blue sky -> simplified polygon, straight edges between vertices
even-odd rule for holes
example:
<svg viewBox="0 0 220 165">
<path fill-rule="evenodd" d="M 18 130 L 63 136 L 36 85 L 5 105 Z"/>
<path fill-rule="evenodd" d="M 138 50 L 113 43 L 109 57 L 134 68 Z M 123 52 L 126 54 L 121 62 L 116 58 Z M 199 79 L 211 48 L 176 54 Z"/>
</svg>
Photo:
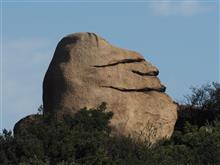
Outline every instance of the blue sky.
<svg viewBox="0 0 220 165">
<path fill-rule="evenodd" d="M 149 61 L 159 68 L 160 72 L 159 76 L 163 84 L 167 85 L 167 92 L 174 100 L 183 101 L 185 95 L 190 93 L 189 87 L 194 86 L 198 86 L 208 82 L 215 81 L 219 82 L 219 63 L 219 1 L 197 1 L 199 0 L 188 1 L 184 0 L 180 1 L 102 1 L 87 1 L 82 2 L 72 1 L 32 1 L 12 1 L 8 0 L 2 2 L 1 28 L 2 32 L 1 77 L 1 93 L 2 97 L 1 108 L 1 128 L 12 129 L 14 124 L 23 117 L 30 114 L 36 113 L 39 106 L 42 102 L 42 80 L 51 59 L 56 46 L 59 40 L 65 35 L 76 32 L 95 32 L 113 44 L 123 48 L 135 50 L 139 52 Z"/>
</svg>

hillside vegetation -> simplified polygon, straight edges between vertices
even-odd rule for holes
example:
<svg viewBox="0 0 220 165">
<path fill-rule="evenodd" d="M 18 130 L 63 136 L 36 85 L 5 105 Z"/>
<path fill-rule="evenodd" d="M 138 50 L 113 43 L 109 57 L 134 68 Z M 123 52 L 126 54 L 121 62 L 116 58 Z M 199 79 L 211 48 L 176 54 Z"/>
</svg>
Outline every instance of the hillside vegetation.
<svg viewBox="0 0 220 165">
<path fill-rule="evenodd" d="M 129 137 L 117 136 L 111 136 L 111 127 L 109 126 L 110 120 L 114 114 L 106 111 L 106 104 L 102 103 L 97 109 L 82 109 L 73 116 L 65 116 L 62 121 L 39 114 L 40 120 L 39 125 L 31 125 L 26 129 L 24 129 L 14 136 L 11 131 L 4 130 L 0 137 L 0 164 L 5 165 L 58 165 L 220 165 L 220 84 L 214 83 L 205 85 L 200 88 L 193 88 L 191 95 L 187 96 L 187 103 L 179 105 L 178 118 L 173 135 L 169 140 L 161 140 L 154 144 L 147 141 L 134 140 Z"/>
</svg>

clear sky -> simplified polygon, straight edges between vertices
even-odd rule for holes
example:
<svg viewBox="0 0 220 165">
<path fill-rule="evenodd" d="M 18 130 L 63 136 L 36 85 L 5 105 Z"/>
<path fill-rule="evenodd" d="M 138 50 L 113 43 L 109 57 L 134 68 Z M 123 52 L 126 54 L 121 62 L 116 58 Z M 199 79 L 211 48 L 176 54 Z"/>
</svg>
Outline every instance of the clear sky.
<svg viewBox="0 0 220 165">
<path fill-rule="evenodd" d="M 40 1 L 36 0 L 22 1 L 18 1 L 3 0 L 1 3 L 1 67 L 1 124 L 0 128 L 12 129 L 14 124 L 23 117 L 30 114 L 36 113 L 38 108 L 42 103 L 42 81 L 58 41 L 65 35 L 76 32 L 94 32 L 106 39 L 111 43 L 120 47 L 138 51 L 149 61 L 159 68 L 160 72 L 159 76 L 163 84 L 167 85 L 167 93 L 175 100 L 179 101 L 183 100 L 183 96 L 190 93 L 189 87 L 194 86 L 198 86 L 208 82 L 216 81 L 219 82 L 219 69 L 220 62 L 219 55 L 219 2 L 210 0 L 208 1 L 190 0 L 170 1 L 106 1 L 60 1 Z"/>
</svg>

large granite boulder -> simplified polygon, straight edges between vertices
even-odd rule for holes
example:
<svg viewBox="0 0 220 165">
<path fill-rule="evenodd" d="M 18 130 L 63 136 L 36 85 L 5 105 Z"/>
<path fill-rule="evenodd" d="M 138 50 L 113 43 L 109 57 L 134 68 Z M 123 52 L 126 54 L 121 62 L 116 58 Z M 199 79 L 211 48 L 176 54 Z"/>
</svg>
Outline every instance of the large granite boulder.
<svg viewBox="0 0 220 165">
<path fill-rule="evenodd" d="M 59 42 L 54 54 L 53 58 L 46 73 L 43 84 L 43 97 L 44 113 L 55 114 L 59 116 L 70 113 L 74 113 L 83 107 L 92 108 L 96 107 L 103 102 L 107 102 L 107 110 L 114 113 L 111 123 L 114 134 L 130 135 L 135 138 L 141 135 L 146 138 L 155 139 L 170 137 L 173 131 L 177 116 L 177 106 L 165 92 L 165 88 L 157 77 L 159 72 L 157 68 L 147 61 L 137 52 L 119 48 L 108 43 L 107 41 L 93 33 L 75 33 L 65 37 Z"/>
</svg>

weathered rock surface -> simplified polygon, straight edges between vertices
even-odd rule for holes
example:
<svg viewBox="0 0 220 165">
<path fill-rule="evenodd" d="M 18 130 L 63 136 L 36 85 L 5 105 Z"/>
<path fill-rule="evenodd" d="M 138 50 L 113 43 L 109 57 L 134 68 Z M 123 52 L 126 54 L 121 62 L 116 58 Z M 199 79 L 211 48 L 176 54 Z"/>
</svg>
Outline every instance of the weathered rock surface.
<svg viewBox="0 0 220 165">
<path fill-rule="evenodd" d="M 141 133 L 147 138 L 151 138 L 158 139 L 171 136 L 177 116 L 177 106 L 165 92 L 165 88 L 157 77 L 159 72 L 157 68 L 143 58 L 143 56 L 136 52 L 119 48 L 112 45 L 100 37 L 93 33 L 76 33 L 65 37 L 59 42 L 52 60 L 46 73 L 43 84 L 43 95 L 44 113 L 49 113 L 61 115 L 67 113 L 73 113 L 83 107 L 92 108 L 98 106 L 102 102 L 106 102 L 108 111 L 112 111 L 114 114 L 111 124 L 115 133 L 136 137 Z"/>
</svg>

